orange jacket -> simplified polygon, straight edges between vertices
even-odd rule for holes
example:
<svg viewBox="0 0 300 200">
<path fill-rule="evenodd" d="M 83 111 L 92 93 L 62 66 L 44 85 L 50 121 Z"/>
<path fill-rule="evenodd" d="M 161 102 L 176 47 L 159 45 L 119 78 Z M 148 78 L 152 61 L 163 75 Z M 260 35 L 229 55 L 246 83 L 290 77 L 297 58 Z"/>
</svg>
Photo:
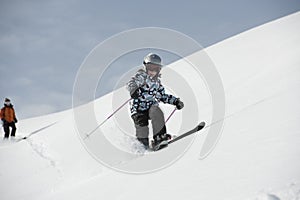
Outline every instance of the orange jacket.
<svg viewBox="0 0 300 200">
<path fill-rule="evenodd" d="M 2 108 L 0 114 L 1 121 L 3 119 L 10 123 L 14 121 L 16 118 L 15 112 L 13 107 L 11 106 L 6 106 Z"/>
</svg>

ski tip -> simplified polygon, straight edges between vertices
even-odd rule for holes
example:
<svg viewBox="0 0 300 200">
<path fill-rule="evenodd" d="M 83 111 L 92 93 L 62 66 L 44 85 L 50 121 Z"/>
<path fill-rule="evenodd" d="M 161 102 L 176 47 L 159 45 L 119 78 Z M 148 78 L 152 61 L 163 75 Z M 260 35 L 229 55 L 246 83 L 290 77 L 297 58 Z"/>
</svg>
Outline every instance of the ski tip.
<svg viewBox="0 0 300 200">
<path fill-rule="evenodd" d="M 204 128 L 205 126 L 205 122 L 204 121 L 202 122 L 198 125 L 198 131 Z"/>
</svg>

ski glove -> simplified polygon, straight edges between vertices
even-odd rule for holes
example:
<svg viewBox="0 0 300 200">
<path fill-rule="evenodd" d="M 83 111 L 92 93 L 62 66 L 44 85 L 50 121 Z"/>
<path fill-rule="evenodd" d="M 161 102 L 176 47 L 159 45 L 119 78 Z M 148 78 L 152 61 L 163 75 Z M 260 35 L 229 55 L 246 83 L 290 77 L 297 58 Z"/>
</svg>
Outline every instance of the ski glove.
<svg viewBox="0 0 300 200">
<path fill-rule="evenodd" d="M 18 121 L 15 117 L 14 122 L 15 123 L 19 122 Z"/>
<path fill-rule="evenodd" d="M 174 104 L 178 110 L 182 109 L 184 107 L 184 103 L 182 101 L 181 102 L 179 98 L 177 98 L 174 103 Z"/>
</svg>

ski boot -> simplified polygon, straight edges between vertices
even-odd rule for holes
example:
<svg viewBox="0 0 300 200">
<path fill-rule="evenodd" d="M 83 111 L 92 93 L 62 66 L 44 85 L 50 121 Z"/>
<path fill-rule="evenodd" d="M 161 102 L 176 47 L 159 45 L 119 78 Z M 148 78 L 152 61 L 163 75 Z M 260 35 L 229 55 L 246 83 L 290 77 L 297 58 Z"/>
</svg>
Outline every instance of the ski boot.
<svg viewBox="0 0 300 200">
<path fill-rule="evenodd" d="M 155 134 L 154 139 L 152 142 L 152 148 L 155 152 L 156 151 L 168 146 L 168 142 L 171 138 L 171 135 L 166 133 L 162 134 L 156 135 Z"/>
</svg>

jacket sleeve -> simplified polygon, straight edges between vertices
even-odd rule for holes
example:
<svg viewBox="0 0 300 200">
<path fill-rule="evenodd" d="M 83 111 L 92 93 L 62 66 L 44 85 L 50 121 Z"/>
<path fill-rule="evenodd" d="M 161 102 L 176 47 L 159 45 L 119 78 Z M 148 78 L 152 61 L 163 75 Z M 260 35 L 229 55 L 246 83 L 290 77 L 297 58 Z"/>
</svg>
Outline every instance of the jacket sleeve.
<svg viewBox="0 0 300 200">
<path fill-rule="evenodd" d="M 0 111 L 0 118 L 1 120 L 4 119 L 4 109 L 3 107 Z"/>
<path fill-rule="evenodd" d="M 13 108 L 13 113 L 14 121 L 17 121 L 17 116 L 16 118 L 15 110 Z"/>
<path fill-rule="evenodd" d="M 145 71 L 141 69 L 130 79 L 130 80 L 127 84 L 127 89 L 130 93 L 131 94 L 135 92 L 138 88 L 143 86 L 145 81 L 145 77 L 144 75 Z"/>
<path fill-rule="evenodd" d="M 161 82 L 158 90 L 158 93 L 156 94 L 156 98 L 164 103 L 166 103 L 174 105 L 174 103 L 177 98 L 175 96 L 168 94 L 165 93 L 165 89 L 163 85 L 162 86 Z"/>
</svg>

